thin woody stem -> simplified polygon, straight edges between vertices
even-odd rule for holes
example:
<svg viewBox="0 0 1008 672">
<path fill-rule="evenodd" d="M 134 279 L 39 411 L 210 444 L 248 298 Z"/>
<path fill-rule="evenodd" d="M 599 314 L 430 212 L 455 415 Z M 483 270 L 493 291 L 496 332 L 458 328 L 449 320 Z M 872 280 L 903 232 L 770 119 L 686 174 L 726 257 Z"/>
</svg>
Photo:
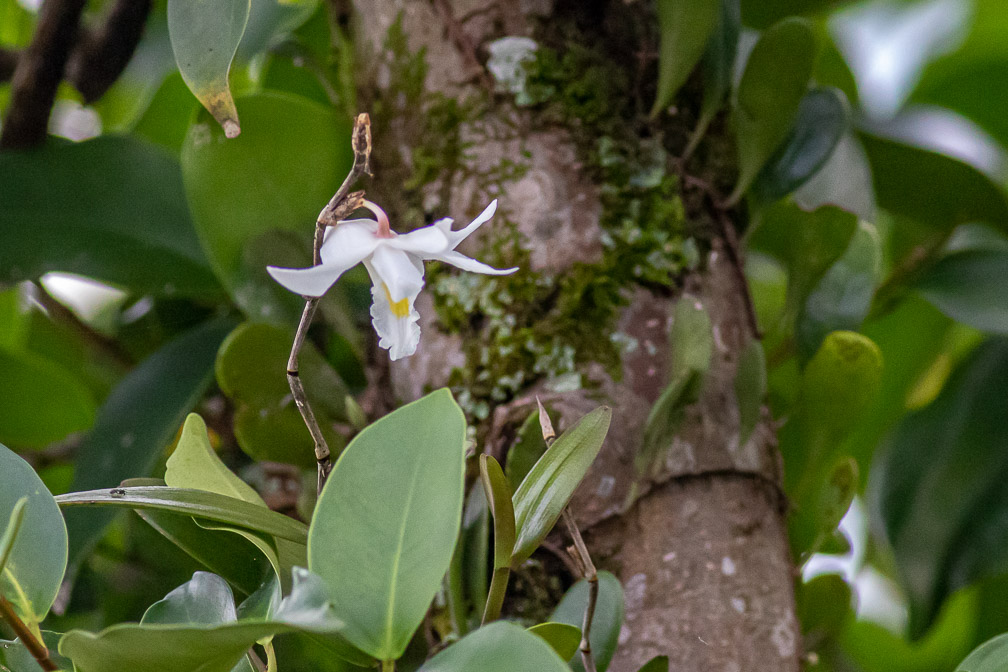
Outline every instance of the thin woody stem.
<svg viewBox="0 0 1008 672">
<path fill-rule="evenodd" d="M 562 519 L 572 539 L 575 551 L 572 555 L 589 586 L 588 600 L 583 620 L 582 631 L 582 638 L 579 647 L 585 672 L 597 672 L 590 643 L 590 634 L 599 591 L 597 571 L 591 559 L 590 554 L 572 514 L 566 506 L 562 512 Z M 556 439 L 556 432 L 545 408 L 537 396 L 536 400 L 539 412 L 540 425 L 543 438 L 548 449 Z"/>
<path fill-rule="evenodd" d="M 341 186 L 320 213 L 316 222 L 313 246 L 313 264 L 321 264 L 321 249 L 327 228 L 336 224 L 363 204 L 363 191 L 350 193 L 350 187 L 364 174 L 370 175 L 370 159 L 371 145 L 370 122 L 367 113 L 361 113 L 356 119 L 352 137 L 354 156 L 353 166 Z M 306 297 L 306 303 L 295 336 L 287 366 L 287 377 L 293 398 L 315 444 L 315 455 L 318 466 L 318 492 L 321 492 L 332 466 L 331 453 L 318 422 L 309 403 L 300 379 L 298 358 L 320 299 L 316 297 Z"/>
<path fill-rule="evenodd" d="M 45 646 L 31 631 L 14 610 L 10 602 L 0 594 L 0 617 L 7 622 L 22 643 L 38 663 L 41 668 L 46 671 L 54 671 L 60 668 L 50 659 L 48 650 Z"/>
</svg>

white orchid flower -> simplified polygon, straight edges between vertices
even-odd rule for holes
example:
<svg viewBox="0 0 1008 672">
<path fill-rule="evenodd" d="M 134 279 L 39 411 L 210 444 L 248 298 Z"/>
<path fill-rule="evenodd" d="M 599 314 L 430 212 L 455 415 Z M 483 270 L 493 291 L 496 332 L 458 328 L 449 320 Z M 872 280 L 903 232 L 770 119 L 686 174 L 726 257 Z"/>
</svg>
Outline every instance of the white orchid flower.
<svg viewBox="0 0 1008 672">
<path fill-rule="evenodd" d="M 372 281 L 372 323 L 379 337 L 379 346 L 389 350 L 392 361 L 414 354 L 420 338 L 419 315 L 415 308 L 415 301 L 424 284 L 424 260 L 438 260 L 472 272 L 494 275 L 503 275 L 515 272 L 518 268 L 496 269 L 456 251 L 455 247 L 495 214 L 497 203 L 496 198 L 477 218 L 460 230 L 452 231 L 453 219 L 447 218 L 405 234 L 398 234 L 391 230 L 386 212 L 372 202 L 364 201 L 364 207 L 374 213 L 378 220 L 360 219 L 344 220 L 327 230 L 320 252 L 321 261 L 319 265 L 303 269 L 268 267 L 268 271 L 275 280 L 290 291 L 309 297 L 321 297 L 348 269 L 363 261 Z"/>
</svg>

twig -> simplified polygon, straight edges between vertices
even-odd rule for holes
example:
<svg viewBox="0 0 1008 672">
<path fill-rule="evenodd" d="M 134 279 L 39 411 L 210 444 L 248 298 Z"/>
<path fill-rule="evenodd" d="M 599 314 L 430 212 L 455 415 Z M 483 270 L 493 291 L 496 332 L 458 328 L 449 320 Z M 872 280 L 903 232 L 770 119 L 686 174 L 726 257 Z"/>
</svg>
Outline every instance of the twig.
<svg viewBox="0 0 1008 672">
<path fill-rule="evenodd" d="M 596 606 L 599 589 L 597 571 L 591 559 L 590 554 L 569 508 L 565 507 L 562 513 L 562 518 L 574 544 L 575 553 L 570 554 L 578 562 L 580 572 L 588 583 L 589 589 L 588 600 L 583 620 L 581 641 L 579 646 L 585 672 L 597 672 L 590 644 L 591 627 Z M 539 411 L 539 420 L 543 437 L 548 449 L 556 439 L 556 434 L 549 416 L 541 402 L 537 396 L 536 400 Z"/>
<path fill-rule="evenodd" d="M 39 144 L 45 139 L 49 117 L 70 52 L 76 40 L 80 17 L 86 0 L 44 0 L 39 11 L 36 30 L 32 42 L 21 55 L 13 75 L 9 108 L 0 133 L 0 148 L 26 148 Z"/>
<path fill-rule="evenodd" d="M 100 28 L 90 31 L 82 31 L 75 49 L 67 66 L 67 78 L 83 96 L 85 103 L 91 103 L 101 97 L 120 75 L 127 65 L 139 42 L 151 8 L 152 0 L 118 0 L 109 12 Z"/>
<path fill-rule="evenodd" d="M 744 263 L 736 231 L 728 215 L 729 208 L 715 189 L 706 181 L 685 172 L 681 164 L 679 164 L 680 174 L 685 184 L 701 191 L 709 202 L 709 211 L 717 222 L 726 245 L 727 253 L 739 286 L 745 308 L 747 321 L 753 336 L 758 339 L 762 338 L 758 323 L 753 300 L 745 274 Z"/>
<path fill-rule="evenodd" d="M 50 659 L 48 649 L 31 631 L 14 610 L 10 602 L 0 594 L 0 616 L 12 629 L 18 638 L 38 663 L 41 668 L 46 671 L 54 671 L 60 668 Z"/>
<path fill-rule="evenodd" d="M 326 229 L 336 224 L 360 206 L 363 200 L 363 192 L 350 193 L 350 189 L 358 178 L 365 174 L 371 175 L 370 168 L 371 139 L 369 116 L 363 112 L 356 119 L 352 137 L 354 156 L 353 166 L 341 186 L 320 213 L 316 222 L 313 247 L 313 264 L 321 264 L 321 249 Z M 321 492 L 332 466 L 330 450 L 307 399 L 299 374 L 298 357 L 319 302 L 319 298 L 306 298 L 305 306 L 295 336 L 287 366 L 287 376 L 292 395 L 315 444 L 315 454 L 318 467 L 318 492 Z"/>
</svg>

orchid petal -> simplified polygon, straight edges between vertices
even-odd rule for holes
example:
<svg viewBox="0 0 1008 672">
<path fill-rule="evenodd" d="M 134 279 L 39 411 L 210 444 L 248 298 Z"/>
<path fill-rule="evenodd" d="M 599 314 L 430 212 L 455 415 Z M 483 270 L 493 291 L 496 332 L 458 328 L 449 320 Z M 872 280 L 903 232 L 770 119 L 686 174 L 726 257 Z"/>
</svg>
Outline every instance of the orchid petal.
<svg viewBox="0 0 1008 672">
<path fill-rule="evenodd" d="M 379 245 L 368 262 L 370 273 L 373 268 L 372 279 L 375 285 L 383 284 L 389 293 L 391 302 L 395 303 L 410 297 L 415 297 L 423 286 L 423 279 L 422 266 L 418 269 L 411 259 L 411 255 L 403 251 L 395 249 L 387 245 Z"/>
<path fill-rule="evenodd" d="M 271 266 L 267 268 L 268 273 L 280 284 L 287 289 L 303 296 L 320 297 L 334 284 L 346 269 L 327 265 L 321 265 L 303 269 L 292 269 Z"/>
<path fill-rule="evenodd" d="M 490 266 L 479 261 L 466 256 L 454 250 L 451 250 L 443 254 L 431 257 L 431 259 L 441 261 L 457 267 L 467 271 L 491 275 L 505 275 L 513 273 L 519 269 L 517 267 L 506 269 L 497 269 Z"/>
<path fill-rule="evenodd" d="M 380 240 L 375 235 L 376 223 L 372 220 L 363 219 L 344 221 L 329 229 L 326 233 L 325 239 L 320 251 L 322 265 L 342 268 L 341 273 L 359 263 L 372 254 L 376 247 L 380 244 Z"/>
<path fill-rule="evenodd" d="M 480 226 L 487 221 L 492 218 L 496 211 L 497 205 L 497 199 L 494 199 L 484 210 L 480 215 L 475 218 L 472 222 L 463 228 L 457 231 L 453 231 L 448 234 L 451 242 L 451 247 L 453 249 L 476 230 Z"/>
<path fill-rule="evenodd" d="M 449 239 L 443 231 L 433 225 L 414 230 L 408 233 L 396 236 L 390 239 L 384 239 L 382 244 L 409 253 L 420 255 L 426 255 L 439 253 L 449 249 Z"/>
<path fill-rule="evenodd" d="M 371 261 L 364 261 L 373 283 L 371 312 L 373 326 L 379 337 L 379 347 L 389 350 L 390 359 L 394 361 L 413 354 L 419 342 L 420 335 L 419 314 L 415 308 L 415 302 L 420 290 L 419 286 L 410 295 L 398 300 L 393 299 L 387 285 Z M 415 272 L 422 273 L 422 264 L 412 256 L 404 255 Z"/>
</svg>

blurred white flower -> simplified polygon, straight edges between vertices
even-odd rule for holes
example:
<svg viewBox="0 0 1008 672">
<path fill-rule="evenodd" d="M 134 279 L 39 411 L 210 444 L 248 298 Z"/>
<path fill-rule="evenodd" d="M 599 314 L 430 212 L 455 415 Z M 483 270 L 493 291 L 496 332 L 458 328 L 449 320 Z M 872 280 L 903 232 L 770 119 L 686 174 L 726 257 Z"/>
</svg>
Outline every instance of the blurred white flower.
<svg viewBox="0 0 1008 672">
<path fill-rule="evenodd" d="M 371 309 L 373 325 L 379 337 L 379 346 L 389 350 L 391 359 L 396 360 L 414 354 L 420 338 L 419 315 L 415 308 L 415 301 L 424 284 L 424 260 L 438 260 L 472 272 L 495 275 L 510 274 L 519 269 L 496 269 L 455 251 L 455 247 L 495 214 L 497 203 L 495 199 L 481 214 L 468 225 L 457 231 L 452 230 L 453 219 L 447 218 L 405 234 L 398 234 L 390 229 L 388 217 L 380 207 L 368 201 L 363 205 L 378 218 L 344 220 L 328 230 L 321 248 L 321 261 L 319 265 L 303 269 L 268 267 L 268 271 L 275 280 L 290 291 L 309 297 L 321 297 L 342 274 L 362 261 L 371 278 L 373 303 Z"/>
</svg>

